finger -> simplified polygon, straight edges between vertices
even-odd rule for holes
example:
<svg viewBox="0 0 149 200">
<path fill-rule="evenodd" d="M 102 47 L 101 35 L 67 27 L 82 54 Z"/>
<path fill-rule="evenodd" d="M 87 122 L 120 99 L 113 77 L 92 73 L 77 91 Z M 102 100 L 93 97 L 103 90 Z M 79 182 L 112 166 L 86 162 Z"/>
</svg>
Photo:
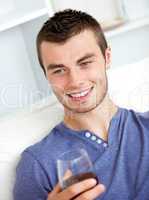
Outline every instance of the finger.
<svg viewBox="0 0 149 200">
<path fill-rule="evenodd" d="M 62 192 L 65 197 L 67 196 L 68 199 L 70 199 L 87 190 L 88 190 L 93 187 L 97 184 L 97 181 L 96 180 L 92 178 L 92 179 L 85 180 L 78 183 L 74 184 L 67 188 Z"/>
<path fill-rule="evenodd" d="M 60 183 L 56 183 L 58 184 L 54 187 L 53 193 L 55 193 L 53 194 L 58 193 L 62 191 L 62 186 L 61 188 Z M 64 175 L 63 179 L 66 180 L 64 179 L 68 179 L 71 175 L 72 177 L 72 172 L 68 169 Z"/>
<path fill-rule="evenodd" d="M 85 192 L 78 196 L 75 200 L 86 199 L 87 200 L 88 198 L 88 200 L 92 199 L 96 199 L 98 197 L 104 192 L 105 192 L 105 186 L 103 184 L 99 184 L 93 188 L 92 189 L 87 191 L 88 192 Z"/>
<path fill-rule="evenodd" d="M 57 183 L 57 184 L 52 191 L 53 192 L 50 192 L 48 196 L 52 197 L 56 195 L 54 194 L 60 193 L 62 190 L 62 186 L 61 188 L 60 183 Z M 68 169 L 65 174 L 64 176 L 64 180 L 65 179 L 69 178 L 72 174 L 72 172 Z"/>
<path fill-rule="evenodd" d="M 73 175 L 72 171 L 69 169 L 68 168 L 64 175 L 63 179 L 65 180 L 69 178 Z"/>
<path fill-rule="evenodd" d="M 57 183 L 57 184 L 54 188 L 49 194 L 48 197 L 50 197 L 50 198 L 61 192 L 62 190 L 59 183 Z"/>
</svg>

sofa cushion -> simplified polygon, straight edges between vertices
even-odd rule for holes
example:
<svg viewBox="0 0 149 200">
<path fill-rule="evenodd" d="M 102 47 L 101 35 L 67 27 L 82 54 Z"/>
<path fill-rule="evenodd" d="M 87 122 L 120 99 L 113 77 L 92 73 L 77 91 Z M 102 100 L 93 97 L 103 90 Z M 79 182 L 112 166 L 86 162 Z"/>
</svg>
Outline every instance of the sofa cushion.
<svg viewBox="0 0 149 200">
<path fill-rule="evenodd" d="M 63 113 L 63 109 L 57 101 L 55 97 L 52 96 L 48 98 L 25 109 L 21 112 L 17 113 L 11 117 L 0 120 L 0 128 L 1 132 L 0 137 L 0 187 L 1 185 L 0 194 L 0 198 L 4 200 L 12 200 L 12 190 L 14 182 L 15 176 L 15 169 L 21 153 L 26 147 L 36 142 L 42 138 L 62 119 Z M 148 110 L 149 106 L 149 81 L 148 77 L 149 73 L 149 57 L 137 63 L 135 63 L 125 66 L 108 70 L 109 90 L 110 95 L 114 102 L 121 107 L 132 108 L 138 111 L 144 111 Z"/>
</svg>

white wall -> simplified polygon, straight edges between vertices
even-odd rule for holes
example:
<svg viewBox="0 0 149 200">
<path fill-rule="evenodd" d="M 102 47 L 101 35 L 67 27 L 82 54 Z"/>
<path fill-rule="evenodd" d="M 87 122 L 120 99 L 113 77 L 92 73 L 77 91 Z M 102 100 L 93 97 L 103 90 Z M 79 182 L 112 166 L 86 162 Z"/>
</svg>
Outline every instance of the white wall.
<svg viewBox="0 0 149 200">
<path fill-rule="evenodd" d="M 19 27 L 16 27 L 16 28 L 6 31 L 0 33 L 0 56 L 1 54 L 0 63 L 1 63 L 0 70 L 0 113 L 1 115 L 16 109 L 21 106 L 25 100 L 25 96 L 30 94 L 31 93 L 35 90 L 37 90 L 36 80 L 31 66 L 29 61 L 28 56 L 22 34 Z M 25 101 L 24 104 L 26 104 Z M 23 102 L 22 100 L 23 97 Z"/>
<path fill-rule="evenodd" d="M 101 20 L 111 20 L 111 18 L 117 18 L 120 14 L 119 5 L 119 0 L 74 0 L 53 0 L 53 6 L 56 11 L 68 8 L 77 9 L 88 12 L 100 21 Z"/>
<path fill-rule="evenodd" d="M 144 59 L 145 57 L 149 57 L 149 38 L 148 40 L 149 34 L 149 25 L 147 26 L 133 30 L 130 31 L 119 35 L 115 37 L 110 38 L 108 41 L 112 49 L 112 67 L 118 67 L 122 65 L 131 63 Z"/>
</svg>

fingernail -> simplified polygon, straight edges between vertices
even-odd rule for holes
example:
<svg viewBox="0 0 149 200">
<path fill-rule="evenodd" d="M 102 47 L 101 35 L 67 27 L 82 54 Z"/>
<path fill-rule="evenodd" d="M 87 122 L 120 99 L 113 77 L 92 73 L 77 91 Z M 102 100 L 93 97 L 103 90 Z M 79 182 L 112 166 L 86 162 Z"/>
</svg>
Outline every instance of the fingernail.
<svg viewBox="0 0 149 200">
<path fill-rule="evenodd" d="M 99 185 L 99 186 L 101 190 L 105 191 L 106 189 L 104 185 L 102 184 Z"/>
<path fill-rule="evenodd" d="M 91 184 L 96 185 L 94 184 L 98 184 L 97 183 L 96 179 L 90 179 Z"/>
</svg>

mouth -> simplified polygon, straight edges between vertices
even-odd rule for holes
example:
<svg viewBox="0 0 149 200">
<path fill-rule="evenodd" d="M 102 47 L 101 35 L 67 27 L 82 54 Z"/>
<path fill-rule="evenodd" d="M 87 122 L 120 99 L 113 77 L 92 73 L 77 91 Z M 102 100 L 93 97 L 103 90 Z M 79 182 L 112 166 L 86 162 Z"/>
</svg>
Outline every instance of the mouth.
<svg viewBox="0 0 149 200">
<path fill-rule="evenodd" d="M 93 87 L 77 92 L 67 93 L 69 94 L 67 94 L 69 98 L 70 98 L 75 101 L 79 101 L 84 100 L 89 96 L 93 88 Z"/>
</svg>

